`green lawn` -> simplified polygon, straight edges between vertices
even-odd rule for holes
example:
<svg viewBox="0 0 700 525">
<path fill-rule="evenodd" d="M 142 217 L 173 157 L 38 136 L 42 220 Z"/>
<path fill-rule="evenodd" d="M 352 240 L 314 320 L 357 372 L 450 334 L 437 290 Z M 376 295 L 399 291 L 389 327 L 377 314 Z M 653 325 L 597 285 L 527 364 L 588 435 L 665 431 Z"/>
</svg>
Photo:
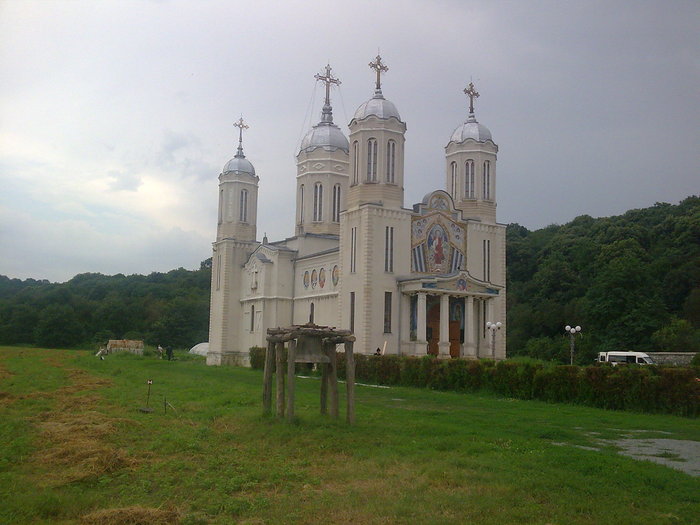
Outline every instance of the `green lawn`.
<svg viewBox="0 0 700 525">
<path fill-rule="evenodd" d="M 318 414 L 319 380 L 297 378 L 296 425 L 261 417 L 262 372 L 247 369 L 206 367 L 202 361 L 179 354 L 176 362 L 126 355 L 109 356 L 104 362 L 85 352 L 0 347 L 0 523 L 252 523 L 410 523 L 665 524 L 696 523 L 700 514 L 700 479 L 664 466 L 621 456 L 612 445 L 601 445 L 597 438 L 614 439 L 634 430 L 654 430 L 653 436 L 700 441 L 700 422 L 672 416 L 603 411 L 593 408 L 404 388 L 357 387 L 357 424 L 351 427 Z M 146 404 L 147 379 L 153 379 L 150 403 L 155 412 L 147 414 L 137 410 Z M 164 395 L 177 411 L 162 412 Z"/>
</svg>

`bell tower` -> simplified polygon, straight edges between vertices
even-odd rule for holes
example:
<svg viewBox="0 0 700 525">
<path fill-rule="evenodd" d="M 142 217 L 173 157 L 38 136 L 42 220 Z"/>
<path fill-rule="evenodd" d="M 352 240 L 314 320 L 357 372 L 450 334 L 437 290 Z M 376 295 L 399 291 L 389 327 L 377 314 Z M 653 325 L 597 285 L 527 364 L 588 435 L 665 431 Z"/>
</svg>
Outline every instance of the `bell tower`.
<svg viewBox="0 0 700 525">
<path fill-rule="evenodd" d="M 464 92 L 469 98 L 469 113 L 465 122 L 455 129 L 446 147 L 446 190 L 452 197 L 456 207 L 462 210 L 465 218 L 470 218 L 494 224 L 496 220 L 496 163 L 498 147 L 494 142 L 488 128 L 475 119 L 474 100 L 480 96 L 471 81 Z"/>
</svg>

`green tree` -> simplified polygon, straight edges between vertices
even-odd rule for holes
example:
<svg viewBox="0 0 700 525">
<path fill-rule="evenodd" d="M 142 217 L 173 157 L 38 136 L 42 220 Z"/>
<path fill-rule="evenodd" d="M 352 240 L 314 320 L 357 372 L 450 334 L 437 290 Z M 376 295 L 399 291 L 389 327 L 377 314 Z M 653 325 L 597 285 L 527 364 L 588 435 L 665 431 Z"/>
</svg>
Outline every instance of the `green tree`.
<svg viewBox="0 0 700 525">
<path fill-rule="evenodd" d="M 71 347 L 83 341 L 84 332 L 83 327 L 79 321 L 72 307 L 68 305 L 53 304 L 46 307 L 41 313 L 35 331 L 36 341 L 39 345 L 50 347 Z"/>
</svg>

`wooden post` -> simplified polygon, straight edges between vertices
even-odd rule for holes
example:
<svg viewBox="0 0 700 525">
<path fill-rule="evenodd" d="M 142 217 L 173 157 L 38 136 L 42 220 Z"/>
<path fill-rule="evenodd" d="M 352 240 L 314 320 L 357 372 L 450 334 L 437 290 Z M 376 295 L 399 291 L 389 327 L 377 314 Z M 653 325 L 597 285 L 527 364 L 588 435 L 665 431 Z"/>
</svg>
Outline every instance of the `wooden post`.
<svg viewBox="0 0 700 525">
<path fill-rule="evenodd" d="M 268 416 L 271 412 L 272 380 L 274 353 L 274 343 L 269 341 L 268 343 L 265 355 L 264 375 L 263 382 L 263 414 Z"/>
<path fill-rule="evenodd" d="M 347 414 L 347 424 L 354 424 L 355 420 L 355 401 L 354 397 L 355 391 L 355 366 L 353 348 L 354 344 L 351 340 L 350 342 L 344 342 L 346 361 L 346 380 L 347 402 L 346 410 Z"/>
<path fill-rule="evenodd" d="M 285 372 L 283 369 L 283 361 L 284 343 L 279 341 L 276 345 L 276 413 L 277 417 L 284 417 L 285 403 Z"/>
<path fill-rule="evenodd" d="M 331 412 L 331 416 L 334 418 L 338 418 L 339 414 L 338 401 L 338 388 L 337 365 L 337 356 L 334 345 L 333 344 L 329 352 L 330 361 L 330 375 L 329 373 Z"/>
<path fill-rule="evenodd" d="M 320 403 L 320 410 L 321 414 L 325 415 L 328 413 L 327 406 L 328 384 L 329 378 L 329 367 L 328 363 L 322 363 L 320 364 L 322 372 L 321 382 Z"/>
<path fill-rule="evenodd" d="M 289 341 L 288 349 L 287 364 L 287 401 L 286 418 L 289 423 L 293 422 L 294 416 L 295 388 L 295 376 L 294 378 L 295 368 L 296 347 L 297 341 L 293 339 Z"/>
</svg>

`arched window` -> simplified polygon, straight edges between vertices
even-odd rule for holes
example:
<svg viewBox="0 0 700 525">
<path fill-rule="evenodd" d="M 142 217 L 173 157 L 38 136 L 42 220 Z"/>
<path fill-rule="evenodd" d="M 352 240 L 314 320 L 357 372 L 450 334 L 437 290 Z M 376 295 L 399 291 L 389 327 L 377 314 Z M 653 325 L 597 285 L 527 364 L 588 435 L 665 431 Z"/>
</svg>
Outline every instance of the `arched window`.
<svg viewBox="0 0 700 525">
<path fill-rule="evenodd" d="M 332 222 L 339 222 L 340 209 L 341 201 L 341 188 L 339 184 L 336 184 L 333 188 L 332 214 Z"/>
<path fill-rule="evenodd" d="M 389 183 L 395 183 L 395 160 L 396 142 L 393 140 L 389 140 L 387 144 L 387 166 L 386 181 Z"/>
<path fill-rule="evenodd" d="M 244 189 L 240 192 L 239 214 L 239 218 L 240 222 L 247 222 L 248 194 L 248 190 Z"/>
<path fill-rule="evenodd" d="M 465 198 L 470 199 L 475 199 L 475 184 L 474 165 L 474 161 L 470 159 L 465 162 Z"/>
<path fill-rule="evenodd" d="M 457 192 L 458 188 L 457 169 L 457 163 L 452 161 L 451 166 L 451 194 L 454 200 L 456 201 L 458 197 Z"/>
<path fill-rule="evenodd" d="M 303 224 L 304 220 L 304 186 L 303 183 L 300 187 L 299 192 L 299 224 Z"/>
<path fill-rule="evenodd" d="M 352 183 L 357 185 L 358 181 L 359 161 L 359 146 L 357 141 L 353 141 L 353 176 Z"/>
<path fill-rule="evenodd" d="M 483 177 L 483 200 L 490 200 L 491 198 L 490 170 L 490 161 L 485 161 L 483 166 L 484 170 Z"/>
<path fill-rule="evenodd" d="M 314 323 L 315 311 L 315 306 L 313 302 L 310 305 L 309 323 L 313 324 Z"/>
<path fill-rule="evenodd" d="M 322 221 L 323 192 L 323 187 L 321 183 L 317 182 L 314 186 L 314 200 L 313 217 L 313 221 L 317 222 Z"/>
<path fill-rule="evenodd" d="M 375 138 L 370 138 L 367 143 L 367 181 L 372 182 L 377 182 L 377 142 Z"/>
</svg>

